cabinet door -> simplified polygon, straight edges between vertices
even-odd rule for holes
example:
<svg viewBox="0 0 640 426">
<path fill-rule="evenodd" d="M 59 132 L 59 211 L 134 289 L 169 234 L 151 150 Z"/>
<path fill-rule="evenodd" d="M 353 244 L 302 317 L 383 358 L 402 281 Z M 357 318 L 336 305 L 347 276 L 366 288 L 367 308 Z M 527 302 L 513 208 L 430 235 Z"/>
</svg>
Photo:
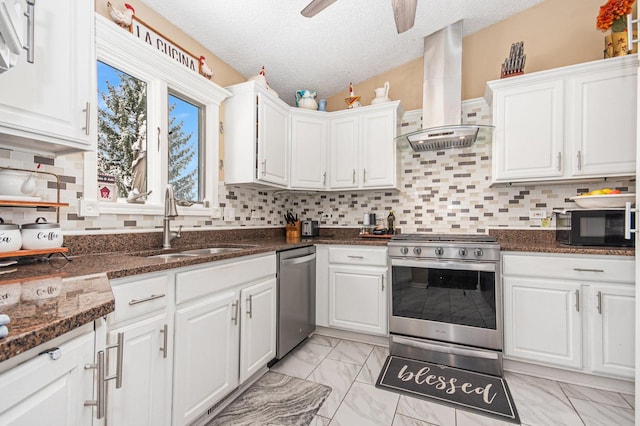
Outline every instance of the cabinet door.
<svg viewBox="0 0 640 426">
<path fill-rule="evenodd" d="M 170 363 L 167 357 L 170 343 L 169 336 L 165 339 L 165 327 L 168 323 L 166 313 L 148 319 L 139 321 L 130 325 L 109 331 L 107 340 L 112 343 L 116 342 L 118 333 L 124 333 L 124 339 L 122 375 L 123 383 L 121 389 L 116 389 L 114 381 L 108 381 L 107 425 L 147 425 L 152 426 L 169 424 L 167 402 L 170 397 L 170 393 L 166 393 L 170 387 Z M 109 372 L 115 372 L 116 362 L 110 355 L 109 360 Z"/>
<path fill-rule="evenodd" d="M 589 311 L 590 335 L 590 349 L 591 370 L 595 372 L 630 378 L 635 376 L 635 328 L 633 319 L 635 318 L 635 290 L 633 285 L 590 285 L 590 307 Z"/>
<path fill-rule="evenodd" d="M 537 180 L 562 177 L 564 173 L 563 159 L 564 123 L 564 82 L 557 80 L 496 91 L 494 98 L 494 113 L 495 137 L 493 155 L 493 181 Z"/>
<path fill-rule="evenodd" d="M 35 2 L 35 18 L 34 63 L 28 63 L 26 51 L 19 55 L 17 65 L 0 76 L 0 133 L 27 139 L 36 139 L 46 142 L 37 146 L 48 151 L 57 151 L 73 149 L 94 149 L 86 127 L 91 121 L 87 116 L 88 103 L 95 99 L 94 77 L 96 64 L 93 55 L 93 42 L 94 2 L 62 0 Z M 0 138 L 12 144 L 28 147 L 32 144 L 22 139 Z"/>
<path fill-rule="evenodd" d="M 238 385 L 239 331 L 238 319 L 239 309 L 238 291 L 228 291 L 219 295 L 208 298 L 199 303 L 176 310 L 175 318 L 174 368 L 173 411 L 174 425 L 184 425 L 190 423 L 221 399 Z"/>
<path fill-rule="evenodd" d="M 505 356 L 511 358 L 577 368 L 582 368 L 582 356 L 581 347 L 582 341 L 580 285 L 571 282 L 551 279 L 505 277 L 503 278 L 504 290 L 504 304 Z"/>
<path fill-rule="evenodd" d="M 328 122 L 325 117 L 319 118 L 313 117 L 291 110 L 291 188 L 296 189 L 325 189 L 327 181 Z"/>
<path fill-rule="evenodd" d="M 359 166 L 358 162 L 359 156 L 359 122 L 358 117 L 347 117 L 330 120 L 330 185 L 331 189 L 346 188 L 355 188 L 359 186 Z"/>
<path fill-rule="evenodd" d="M 276 278 L 268 280 L 243 289 L 241 293 L 242 314 L 241 319 L 240 366 L 240 383 L 243 382 L 274 358 L 276 353 Z"/>
<path fill-rule="evenodd" d="M 392 187 L 396 185 L 396 145 L 394 141 L 396 122 L 395 116 L 396 109 L 365 114 L 361 118 L 362 131 L 361 144 L 362 168 L 362 186 L 365 188 L 380 187 Z"/>
<path fill-rule="evenodd" d="M 289 167 L 288 158 L 288 110 L 284 108 L 262 94 L 258 92 L 258 154 L 259 164 L 257 170 L 258 174 L 257 179 L 264 181 L 286 186 L 288 183 L 288 173 Z M 245 161 L 249 161 L 248 157 Z"/>
<path fill-rule="evenodd" d="M 365 267 L 342 265 L 329 265 L 329 326 L 379 335 L 386 335 L 388 330 L 387 321 L 387 291 L 386 268 L 374 267 Z"/>
<path fill-rule="evenodd" d="M 568 107 L 572 112 L 573 123 L 570 129 L 573 133 L 567 139 L 573 142 L 573 176 L 592 176 L 635 175 L 635 165 L 637 112 L 637 67 L 609 69 L 595 73 L 580 74 L 569 81 L 573 92 L 567 98 L 570 103 Z"/>
<path fill-rule="evenodd" d="M 84 406 L 84 402 L 92 400 L 94 370 L 85 370 L 84 365 L 94 363 L 94 332 L 79 337 L 59 346 L 59 358 L 55 359 L 44 353 L 0 375 L 0 389 L 2 393 L 0 400 L 0 424 L 8 426 L 37 426 L 45 424 L 66 425 L 91 425 L 94 408 Z"/>
</svg>

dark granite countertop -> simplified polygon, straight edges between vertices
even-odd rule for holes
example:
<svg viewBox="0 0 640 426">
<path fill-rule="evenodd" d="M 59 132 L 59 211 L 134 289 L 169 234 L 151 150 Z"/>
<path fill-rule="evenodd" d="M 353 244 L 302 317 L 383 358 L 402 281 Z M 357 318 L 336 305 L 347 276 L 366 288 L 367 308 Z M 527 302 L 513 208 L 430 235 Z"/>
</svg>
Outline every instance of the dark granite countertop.
<svg viewBox="0 0 640 426">
<path fill-rule="evenodd" d="M 319 237 L 305 238 L 295 243 L 286 243 L 283 230 L 275 228 L 270 230 L 205 231 L 189 232 L 169 251 L 160 250 L 159 233 L 152 233 L 65 237 L 65 244 L 72 251 L 71 262 L 59 257 L 53 257 L 47 261 L 8 267 L 17 271 L 0 276 L 0 312 L 10 315 L 9 336 L 0 340 L 0 362 L 8 359 L 109 313 L 115 309 L 113 294 L 108 280 L 123 277 L 244 256 L 285 250 L 317 244 L 385 246 L 388 240 L 373 238 L 358 238 L 357 229 L 324 230 Z M 490 230 L 490 234 L 497 237 L 503 251 L 510 251 L 635 256 L 635 249 L 596 247 L 563 246 L 555 242 L 553 231 Z M 146 257 L 155 254 L 176 252 L 212 246 L 237 246 L 243 250 L 188 258 L 168 259 Z"/>
</svg>

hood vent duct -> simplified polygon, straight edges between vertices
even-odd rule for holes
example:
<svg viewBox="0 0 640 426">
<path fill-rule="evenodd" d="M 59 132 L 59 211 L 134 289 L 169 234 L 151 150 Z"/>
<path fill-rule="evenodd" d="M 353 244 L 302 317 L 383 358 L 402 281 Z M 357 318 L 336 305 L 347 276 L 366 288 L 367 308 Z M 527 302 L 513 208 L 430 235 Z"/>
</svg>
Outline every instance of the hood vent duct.
<svg viewBox="0 0 640 426">
<path fill-rule="evenodd" d="M 473 125 L 461 125 L 462 47 L 462 19 L 424 38 L 424 73 L 423 96 L 423 129 L 397 137 L 395 142 L 408 142 L 414 151 L 426 151 L 468 147 L 475 143 L 478 136 L 479 126 Z"/>
</svg>

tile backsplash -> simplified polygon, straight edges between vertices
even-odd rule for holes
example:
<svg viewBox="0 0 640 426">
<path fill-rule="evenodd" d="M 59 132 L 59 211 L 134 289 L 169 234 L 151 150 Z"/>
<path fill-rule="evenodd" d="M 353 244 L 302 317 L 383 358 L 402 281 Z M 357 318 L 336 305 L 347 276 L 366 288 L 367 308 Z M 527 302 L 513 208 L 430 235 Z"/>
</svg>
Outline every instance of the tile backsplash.
<svg viewBox="0 0 640 426">
<path fill-rule="evenodd" d="M 385 219 L 390 209 L 394 210 L 398 226 L 404 232 L 435 232 L 486 233 L 489 228 L 541 228 L 541 219 L 529 220 L 529 209 L 544 209 L 550 216 L 552 208 L 564 208 L 575 206 L 568 198 L 583 190 L 587 191 L 605 186 L 635 192 L 635 178 L 591 182 L 502 186 L 490 187 L 491 161 L 491 141 L 479 141 L 471 147 L 438 151 L 414 152 L 408 147 L 401 149 L 399 156 L 400 178 L 398 191 L 373 191 L 314 193 L 251 189 L 242 187 L 219 185 L 219 202 L 221 207 L 233 207 L 236 213 L 233 221 L 203 217 L 178 217 L 173 226 L 182 225 L 186 228 L 223 228 L 243 226 L 272 227 L 284 225 L 284 214 L 288 209 L 296 212 L 300 218 L 318 219 L 322 225 L 354 227 L 362 226 L 363 213 L 376 213 L 379 220 Z M 40 170 L 61 175 L 61 201 L 71 204 L 68 208 L 63 208 L 60 221 L 63 230 L 84 233 L 113 230 L 122 231 L 161 228 L 161 216 L 103 214 L 98 217 L 84 218 L 77 215 L 78 200 L 82 195 L 83 154 L 72 154 L 53 158 L 0 149 L 0 166 L 34 169 L 40 163 Z M 33 222 L 39 215 L 55 222 L 55 211 L 51 209 L 2 208 L 0 215 L 6 221 L 16 223 Z M 491 124 L 490 110 L 482 98 L 463 102 L 463 116 L 466 123 Z M 404 114 L 402 132 L 406 133 L 421 127 L 421 111 L 411 111 Z M 55 183 L 42 180 L 38 183 L 38 194 L 45 194 L 52 202 L 55 198 Z"/>
</svg>

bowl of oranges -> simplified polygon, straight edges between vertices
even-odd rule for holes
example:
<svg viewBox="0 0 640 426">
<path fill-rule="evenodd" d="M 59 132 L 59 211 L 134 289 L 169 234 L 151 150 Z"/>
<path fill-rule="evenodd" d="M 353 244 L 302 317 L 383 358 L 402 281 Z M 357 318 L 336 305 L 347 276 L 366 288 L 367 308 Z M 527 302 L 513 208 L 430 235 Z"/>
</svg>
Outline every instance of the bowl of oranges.
<svg viewBox="0 0 640 426">
<path fill-rule="evenodd" d="M 573 201 L 580 207 L 588 209 L 613 208 L 623 208 L 628 201 L 635 205 L 635 194 L 631 193 L 623 193 L 619 190 L 615 189 L 604 188 L 602 189 L 597 189 L 586 193 L 582 193 L 570 198 Z"/>
</svg>

